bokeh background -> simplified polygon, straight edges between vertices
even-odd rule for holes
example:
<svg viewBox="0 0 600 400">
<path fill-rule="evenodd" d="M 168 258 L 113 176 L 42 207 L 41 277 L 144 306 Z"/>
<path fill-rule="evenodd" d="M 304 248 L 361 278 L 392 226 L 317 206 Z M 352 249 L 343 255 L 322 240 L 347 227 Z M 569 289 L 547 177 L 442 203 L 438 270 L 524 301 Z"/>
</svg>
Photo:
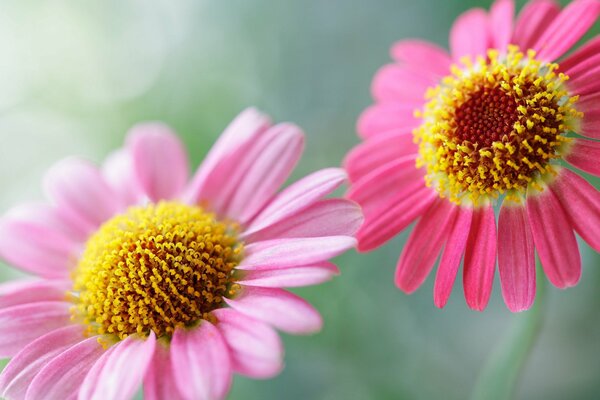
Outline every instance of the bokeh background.
<svg viewBox="0 0 600 400">
<path fill-rule="evenodd" d="M 299 1 L 253 0 L 205 1 L 184 0 L 134 1 L 0 0 L 0 208 L 2 212 L 18 202 L 41 198 L 40 182 L 44 171 L 58 159 L 77 153 L 99 163 L 108 152 L 121 144 L 128 127 L 141 120 L 162 120 L 174 127 L 187 145 L 195 168 L 226 124 L 242 109 L 252 104 L 271 114 L 276 121 L 294 121 L 307 131 L 307 149 L 293 180 L 319 168 L 339 165 L 347 151 L 358 142 L 355 132 L 356 117 L 370 103 L 369 84 L 376 69 L 388 61 L 388 47 L 396 40 L 408 37 L 426 38 L 445 47 L 452 22 L 461 12 L 472 6 L 490 7 L 491 0 L 363 0 L 309 0 Z M 497 280 L 489 307 L 483 314 L 467 309 L 459 279 L 447 308 L 439 311 L 432 303 L 432 278 L 414 295 L 405 296 L 392 284 L 395 263 L 407 233 L 367 256 L 349 253 L 336 260 L 344 273 L 335 280 L 318 287 L 299 290 L 325 317 L 323 332 L 309 337 L 284 336 L 287 366 L 280 376 L 270 381 L 254 381 L 236 377 L 231 399 L 468 399 L 488 358 L 518 324 L 532 316 L 509 313 L 503 304 Z M 584 270 L 580 285 L 564 292 L 550 286 L 539 303 L 543 326 L 518 381 L 516 397 L 520 399 L 591 399 L 600 397 L 600 257 L 581 242 Z M 17 274 L 2 266 L 1 281 Z"/>
</svg>

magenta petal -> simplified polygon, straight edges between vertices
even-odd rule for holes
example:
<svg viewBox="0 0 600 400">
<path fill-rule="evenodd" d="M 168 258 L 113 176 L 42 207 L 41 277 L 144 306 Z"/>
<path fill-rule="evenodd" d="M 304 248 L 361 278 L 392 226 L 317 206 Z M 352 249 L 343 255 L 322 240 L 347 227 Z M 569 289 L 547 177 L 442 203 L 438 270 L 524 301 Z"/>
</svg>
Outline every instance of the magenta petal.
<svg viewBox="0 0 600 400">
<path fill-rule="evenodd" d="M 515 27 L 513 38 L 513 42 L 522 49 L 530 49 L 536 43 L 547 28 L 560 12 L 560 8 L 554 0 L 539 0 L 527 2 L 519 14 Z"/>
<path fill-rule="evenodd" d="M 490 12 L 490 31 L 492 38 L 492 46 L 496 49 L 501 50 L 505 50 L 512 39 L 514 16 L 514 0 L 496 0 L 492 6 Z"/>
<path fill-rule="evenodd" d="M 329 236 L 327 237 L 295 238 L 293 239 L 279 239 L 253 243 L 245 247 L 246 256 L 237 268 L 244 270 L 269 269 L 273 267 L 281 268 L 308 265 L 325 261 L 338 255 L 355 246 L 356 242 L 354 238 L 346 236 Z"/>
<path fill-rule="evenodd" d="M 532 48 L 538 51 L 538 58 L 544 60 L 553 61 L 557 59 L 567 52 L 588 30 L 594 23 L 600 13 L 600 3 L 596 0 L 576 0 L 567 5 L 562 11 L 552 22 Z"/>
<path fill-rule="evenodd" d="M 492 39 L 491 36 L 488 15 L 484 9 L 474 8 L 460 15 L 455 21 L 450 33 L 450 47 L 452 56 L 455 61 L 459 61 L 462 57 L 467 56 L 475 57 L 478 56 L 485 56 L 488 48 L 490 47 Z"/>
<path fill-rule="evenodd" d="M 231 309 L 218 309 L 212 313 L 218 320 L 217 327 L 222 334 L 229 348 L 231 354 L 233 370 L 243 375 L 258 379 L 270 378 L 278 374 L 283 367 L 283 346 L 278 334 L 268 325 Z"/>
<path fill-rule="evenodd" d="M 67 280 L 30 280 L 11 281 L 6 283 L 0 284 L 0 309 L 2 309 L 13 306 L 44 301 L 62 301 L 66 299 L 66 294 L 72 285 L 72 282 Z"/>
<path fill-rule="evenodd" d="M 307 334 L 316 332 L 320 330 L 322 326 L 322 319 L 318 312 L 307 302 L 298 296 L 281 289 L 275 288 L 246 287 L 233 299 L 225 299 L 226 303 L 239 312 L 267 323 L 283 331 L 294 334 Z"/>
<path fill-rule="evenodd" d="M 420 122 L 414 115 L 415 110 L 419 109 L 423 106 L 424 98 L 423 100 L 407 101 L 399 103 L 395 102 L 387 103 L 380 103 L 373 105 L 368 108 L 361 114 L 357 123 L 357 128 L 359 135 L 365 139 L 378 136 L 392 130 L 399 130 L 403 132 L 412 133 L 411 131 L 418 126 Z"/>
<path fill-rule="evenodd" d="M 597 176 L 600 176 L 600 142 L 583 139 L 574 139 L 570 148 L 568 154 L 565 158 L 570 164 L 584 171 Z"/>
<path fill-rule="evenodd" d="M 577 104 L 577 109 L 584 113 L 580 128 L 575 131 L 584 136 L 594 139 L 600 139 L 600 93 L 595 93 L 593 94 L 581 96 Z M 600 53 L 599 58 L 600 60 Z"/>
<path fill-rule="evenodd" d="M 71 303 L 56 301 L 44 301 L 15 306 L 0 310 L 0 357 L 11 357 L 32 341 L 56 329 L 70 324 L 70 319 L 71 315 L 70 311 Z"/>
<path fill-rule="evenodd" d="M 592 247 L 600 253 L 600 192 L 582 177 L 566 169 L 562 169 L 560 173 L 559 178 L 554 181 L 550 187 L 552 191 L 559 199 L 566 214 L 568 214 L 571 224 L 579 235 Z"/>
<path fill-rule="evenodd" d="M 229 350 L 222 335 L 216 327 L 207 321 L 202 321 L 200 325 L 190 330 L 176 329 L 171 342 L 171 359 L 173 368 L 176 372 L 175 380 L 180 391 L 185 399 L 208 400 L 216 400 L 225 398 L 229 390 L 232 379 L 232 370 Z"/>
<path fill-rule="evenodd" d="M 395 283 L 400 289 L 409 294 L 413 292 L 423 283 L 433 267 L 441 249 L 446 239 L 457 210 L 447 199 L 437 199 L 431 206 L 427 212 L 421 217 L 410 236 L 405 246 L 398 263 L 395 276 Z"/>
<path fill-rule="evenodd" d="M 151 361 L 144 379 L 144 400 L 185 400 L 185 398 L 179 390 L 175 381 L 175 376 L 179 370 L 173 365 L 171 358 L 170 349 L 159 341 L 156 345 L 152 361 Z"/>
<path fill-rule="evenodd" d="M 426 69 L 435 75 L 442 77 L 447 75 L 450 69 L 451 59 L 446 50 L 432 43 L 420 40 L 409 39 L 400 41 L 394 44 L 391 49 L 391 56 L 399 62 L 408 64 L 417 67 Z"/>
<path fill-rule="evenodd" d="M 39 338 L 28 345 L 16 354 L 4 369 L 0 376 L 0 397 L 12 399 L 23 399 L 30 384 L 33 379 L 44 366 L 64 351 L 85 339 L 84 332 L 84 327 L 80 325 L 73 325 L 55 330 Z"/>
<path fill-rule="evenodd" d="M 319 284 L 329 280 L 334 276 L 339 274 L 339 269 L 333 264 L 328 262 L 324 262 L 316 265 L 284 268 L 265 270 L 245 271 L 240 279 L 237 280 L 238 283 L 248 286 L 271 287 L 299 287 Z"/>
<path fill-rule="evenodd" d="M 496 225 L 494 211 L 490 205 L 474 210 L 470 233 L 468 238 L 464 261 L 464 270 L 463 281 L 465 296 L 468 306 L 473 309 L 479 311 L 483 311 L 487 306 L 492 289 L 496 260 L 497 237 L 496 232 Z"/>
<path fill-rule="evenodd" d="M 456 217 L 449 232 L 449 236 L 444 248 L 436 276 L 434 290 L 434 304 L 441 309 L 445 306 L 451 293 L 462 257 L 466 247 L 471 225 L 473 209 L 469 207 L 459 207 Z"/>
<path fill-rule="evenodd" d="M 573 77 L 584 73 L 597 65 L 597 60 L 600 55 L 600 36 L 596 36 L 564 59 L 560 63 L 560 70 L 567 74 L 572 79 Z M 578 108 L 581 103 L 577 103 Z"/>
<path fill-rule="evenodd" d="M 371 88 L 372 94 L 377 101 L 386 103 L 389 102 L 405 102 L 421 104 L 425 101 L 425 94 L 428 88 L 437 84 L 436 79 L 421 72 L 394 64 L 389 64 L 382 67 L 376 74 L 373 80 Z"/>
<path fill-rule="evenodd" d="M 549 189 L 540 194 L 534 193 L 528 194 L 527 205 L 527 210 L 536 249 L 548 279 L 557 287 L 564 288 L 577 284 L 581 275 L 581 259 L 576 240 L 571 224 L 558 199 Z"/>
<path fill-rule="evenodd" d="M 103 354 L 104 350 L 97 337 L 90 337 L 69 348 L 54 358 L 40 370 L 31 383 L 26 394 L 25 400 L 50 399 L 72 400 L 77 398 L 77 394 L 85 376 L 99 358 Z"/>
<path fill-rule="evenodd" d="M 102 166 L 102 173 L 106 181 L 113 189 L 123 204 L 128 205 L 132 205 L 140 203 L 145 198 L 145 193 L 135 173 L 131 153 L 128 149 L 120 149 L 108 155 Z"/>
<path fill-rule="evenodd" d="M 533 303 L 535 297 L 536 287 L 535 254 L 533 239 L 525 207 L 514 203 L 509 204 L 505 199 L 500 211 L 498 226 L 498 262 L 503 298 L 508 308 L 513 312 L 519 312 L 529 309 Z"/>
</svg>

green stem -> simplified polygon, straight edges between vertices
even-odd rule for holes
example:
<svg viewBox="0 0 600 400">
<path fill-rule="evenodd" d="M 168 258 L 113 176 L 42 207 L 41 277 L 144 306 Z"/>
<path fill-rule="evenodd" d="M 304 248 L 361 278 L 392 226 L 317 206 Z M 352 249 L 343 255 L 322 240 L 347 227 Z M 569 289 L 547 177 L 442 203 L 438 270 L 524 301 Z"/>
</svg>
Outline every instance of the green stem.
<svg viewBox="0 0 600 400">
<path fill-rule="evenodd" d="M 475 385 L 472 395 L 470 400 L 507 400 L 512 398 L 520 375 L 531 351 L 541 330 L 543 319 L 544 300 L 546 288 L 545 277 L 538 264 L 537 273 L 537 290 L 535 303 L 531 309 L 519 315 L 513 316 L 516 320 L 505 339 L 491 353 L 482 370 Z"/>
</svg>

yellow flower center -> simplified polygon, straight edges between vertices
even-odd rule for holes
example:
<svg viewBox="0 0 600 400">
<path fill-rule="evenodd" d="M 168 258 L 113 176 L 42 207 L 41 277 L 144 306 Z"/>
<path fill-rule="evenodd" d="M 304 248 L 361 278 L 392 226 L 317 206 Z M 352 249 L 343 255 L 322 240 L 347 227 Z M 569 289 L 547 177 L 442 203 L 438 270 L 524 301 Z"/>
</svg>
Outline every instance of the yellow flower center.
<svg viewBox="0 0 600 400">
<path fill-rule="evenodd" d="M 415 114 L 424 121 L 413 133 L 419 146 L 418 167 L 426 167 L 426 184 L 435 188 L 441 197 L 446 197 L 455 203 L 477 205 L 504 195 L 517 201 L 530 186 L 540 190 L 540 183 L 555 175 L 555 160 L 561 159 L 571 140 L 563 135 L 576 126 L 583 114 L 575 109 L 577 97 L 569 95 L 564 85 L 568 77 L 556 71 L 559 65 L 536 60 L 534 50 L 524 54 L 512 45 L 505 56 L 500 56 L 496 50 L 489 50 L 487 59 L 480 57 L 473 63 L 468 57 L 462 60 L 464 68 L 453 66 L 451 75 L 444 78 L 439 86 L 429 90 L 427 94 L 428 103 Z"/>
<path fill-rule="evenodd" d="M 153 330 L 157 336 L 170 336 L 177 327 L 192 326 L 200 320 L 209 318 L 208 312 L 223 306 L 223 297 L 235 287 L 232 276 L 233 270 L 239 263 L 243 246 L 237 239 L 232 225 L 217 221 L 213 215 L 199 208 L 172 202 L 162 202 L 157 204 L 130 208 L 127 212 L 108 221 L 89 239 L 74 275 L 75 306 L 73 310 L 75 319 L 82 319 L 88 326 L 91 334 L 114 334 L 122 339 L 133 333 L 148 334 Z"/>
</svg>

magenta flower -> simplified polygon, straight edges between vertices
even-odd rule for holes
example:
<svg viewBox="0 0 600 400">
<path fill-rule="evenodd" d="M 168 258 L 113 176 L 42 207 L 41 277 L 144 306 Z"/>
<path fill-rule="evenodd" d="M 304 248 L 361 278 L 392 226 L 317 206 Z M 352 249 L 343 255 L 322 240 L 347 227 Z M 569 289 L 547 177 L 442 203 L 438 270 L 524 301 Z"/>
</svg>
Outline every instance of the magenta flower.
<svg viewBox="0 0 600 400">
<path fill-rule="evenodd" d="M 251 109 L 238 116 L 224 132 L 189 183 L 187 156 L 178 138 L 163 124 L 137 125 L 129 134 L 125 148 L 111 155 L 100 170 L 88 162 L 69 158 L 50 170 L 44 182 L 49 204 L 24 205 L 9 212 L 0 221 L 0 254 L 7 261 L 39 277 L 0 285 L 0 356 L 13 358 L 0 376 L 0 395 L 9 399 L 130 399 L 142 384 L 147 399 L 220 399 L 227 395 L 234 372 L 254 378 L 269 378 L 282 369 L 283 348 L 275 329 L 301 335 L 319 330 L 323 322 L 317 311 L 301 298 L 281 288 L 320 284 L 338 273 L 338 268 L 327 260 L 356 245 L 353 235 L 362 221 L 361 211 L 351 200 L 323 199 L 345 181 L 345 173 L 338 169 L 321 170 L 276 193 L 295 167 L 303 149 L 303 134 L 295 125 L 283 124 L 272 126 L 267 117 Z"/>
<path fill-rule="evenodd" d="M 564 56 L 594 23 L 600 12 L 600 1 L 576 0 L 562 10 L 551 0 L 530 1 L 513 22 L 514 5 L 512 0 L 497 0 L 489 13 L 479 8 L 468 11 L 458 18 L 450 33 L 450 53 L 432 44 L 416 40 L 400 41 L 390 50 L 395 63 L 383 67 L 375 76 L 372 88 L 375 104 L 363 112 L 357 126 L 363 141 L 348 156 L 345 162 L 352 184 L 348 197 L 362 205 L 366 221 L 357 234 L 359 251 L 375 249 L 418 220 L 398 262 L 395 281 L 399 288 L 410 294 L 423 283 L 441 254 L 435 281 L 434 300 L 437 307 L 445 306 L 464 254 L 463 279 L 466 302 L 472 309 L 483 310 L 489 301 L 497 257 L 503 296 L 510 311 L 522 311 L 533 305 L 536 285 L 535 250 L 550 281 L 560 289 L 575 285 L 581 277 L 581 262 L 574 231 L 600 252 L 600 195 L 584 178 L 564 167 L 563 163 L 600 177 L 600 142 L 571 135 L 571 131 L 592 139 L 600 139 L 600 36 L 592 40 L 574 53 Z M 500 205 L 497 229 L 494 207 Z"/>
</svg>

